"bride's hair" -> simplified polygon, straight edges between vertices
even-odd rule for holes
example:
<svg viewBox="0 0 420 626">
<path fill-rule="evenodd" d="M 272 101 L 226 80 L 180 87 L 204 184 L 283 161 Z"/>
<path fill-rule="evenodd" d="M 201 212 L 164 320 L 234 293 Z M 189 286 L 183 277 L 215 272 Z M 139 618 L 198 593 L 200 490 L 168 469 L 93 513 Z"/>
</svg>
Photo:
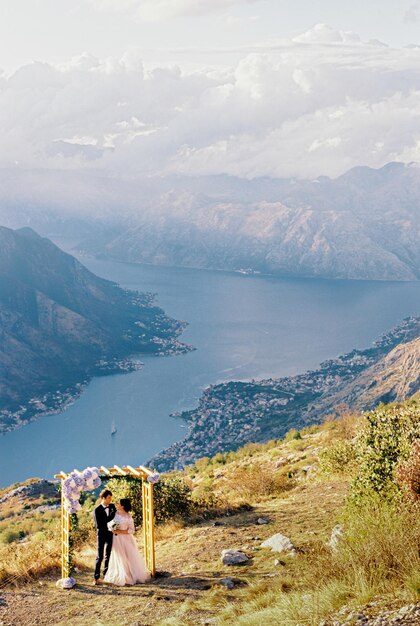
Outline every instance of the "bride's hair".
<svg viewBox="0 0 420 626">
<path fill-rule="evenodd" d="M 126 512 L 132 511 L 131 510 L 132 508 L 130 499 L 126 498 L 122 498 L 121 500 L 120 498 L 120 504 Z"/>
</svg>

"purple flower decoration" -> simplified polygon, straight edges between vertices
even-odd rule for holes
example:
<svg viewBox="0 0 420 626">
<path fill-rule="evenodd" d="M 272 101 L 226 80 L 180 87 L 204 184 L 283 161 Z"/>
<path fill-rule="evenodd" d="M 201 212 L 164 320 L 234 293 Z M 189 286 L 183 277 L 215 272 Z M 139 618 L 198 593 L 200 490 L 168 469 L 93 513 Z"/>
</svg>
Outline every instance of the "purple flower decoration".
<svg viewBox="0 0 420 626">
<path fill-rule="evenodd" d="M 92 479 L 92 471 L 88 468 L 86 468 L 83 472 L 82 476 L 85 481 L 85 484 L 91 477 Z"/>
<path fill-rule="evenodd" d="M 73 479 L 76 486 L 79 490 L 80 491 L 82 491 L 85 483 L 82 477 L 78 475 L 74 475 Z"/>
</svg>

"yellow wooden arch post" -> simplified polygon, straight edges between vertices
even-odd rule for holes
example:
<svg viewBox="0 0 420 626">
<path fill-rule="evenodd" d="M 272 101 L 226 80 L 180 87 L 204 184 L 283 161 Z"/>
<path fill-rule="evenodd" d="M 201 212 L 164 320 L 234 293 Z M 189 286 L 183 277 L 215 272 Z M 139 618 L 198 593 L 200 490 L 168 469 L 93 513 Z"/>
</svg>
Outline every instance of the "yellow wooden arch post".
<svg viewBox="0 0 420 626">
<path fill-rule="evenodd" d="M 61 488 L 61 543 L 62 547 L 61 568 L 61 575 L 62 579 L 67 578 L 71 576 L 70 544 L 71 540 L 71 518 L 64 505 L 64 500 L 63 491 Z M 63 481 L 65 477 L 61 477 Z"/>
<path fill-rule="evenodd" d="M 101 465 L 100 474 L 110 477 L 121 476 L 132 476 L 142 480 L 143 529 L 145 560 L 151 576 L 155 576 L 156 572 L 155 547 L 153 483 L 147 481 L 148 477 L 153 475 L 153 472 L 148 468 L 141 466 L 138 468 L 127 466 L 121 467 L 116 465 L 110 469 Z M 64 500 L 63 489 L 61 489 L 61 540 L 62 548 L 61 571 L 62 579 L 70 577 L 72 573 L 71 550 L 71 532 L 72 528 L 71 517 L 65 506 Z M 61 479 L 61 487 L 63 487 L 63 482 L 69 475 L 62 471 L 54 477 Z"/>
<path fill-rule="evenodd" d="M 155 576 L 156 571 L 155 556 L 154 518 L 153 484 L 150 483 L 143 479 L 142 484 L 143 519 L 143 527 L 144 547 L 146 564 L 152 576 Z"/>
</svg>

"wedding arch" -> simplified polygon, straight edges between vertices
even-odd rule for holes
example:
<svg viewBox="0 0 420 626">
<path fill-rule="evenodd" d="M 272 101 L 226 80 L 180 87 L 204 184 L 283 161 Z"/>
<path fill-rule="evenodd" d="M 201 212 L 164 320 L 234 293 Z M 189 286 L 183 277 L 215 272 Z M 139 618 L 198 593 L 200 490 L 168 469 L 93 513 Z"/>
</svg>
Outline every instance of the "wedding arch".
<svg viewBox="0 0 420 626">
<path fill-rule="evenodd" d="M 103 478 L 121 477 L 128 476 L 142 480 L 143 531 L 144 545 L 144 557 L 151 576 L 155 576 L 156 571 L 155 554 L 154 509 L 153 486 L 159 479 L 159 474 L 143 466 L 136 468 L 129 465 L 122 467 L 115 465 L 111 467 L 89 467 L 82 471 L 74 470 L 68 474 L 62 471 L 53 477 L 61 479 L 61 544 L 62 548 L 61 569 L 62 581 L 70 580 L 72 569 L 71 549 L 72 545 L 72 515 L 81 508 L 79 501 L 81 493 L 100 487 Z"/>
</svg>

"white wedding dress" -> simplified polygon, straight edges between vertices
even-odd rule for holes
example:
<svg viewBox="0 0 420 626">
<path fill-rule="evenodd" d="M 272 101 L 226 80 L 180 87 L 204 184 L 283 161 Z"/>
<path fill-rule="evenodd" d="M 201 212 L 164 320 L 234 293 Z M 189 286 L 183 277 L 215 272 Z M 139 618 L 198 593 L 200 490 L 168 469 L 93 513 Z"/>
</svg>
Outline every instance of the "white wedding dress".
<svg viewBox="0 0 420 626">
<path fill-rule="evenodd" d="M 116 513 L 114 520 L 118 525 L 118 530 L 127 530 L 129 534 L 114 534 L 111 554 L 107 573 L 104 579 L 105 582 L 120 586 L 129 585 L 134 585 L 138 583 L 144 583 L 150 580 L 150 575 L 146 567 L 144 559 L 139 552 L 133 535 L 135 531 L 134 523 L 131 515 L 123 515 Z"/>
</svg>

